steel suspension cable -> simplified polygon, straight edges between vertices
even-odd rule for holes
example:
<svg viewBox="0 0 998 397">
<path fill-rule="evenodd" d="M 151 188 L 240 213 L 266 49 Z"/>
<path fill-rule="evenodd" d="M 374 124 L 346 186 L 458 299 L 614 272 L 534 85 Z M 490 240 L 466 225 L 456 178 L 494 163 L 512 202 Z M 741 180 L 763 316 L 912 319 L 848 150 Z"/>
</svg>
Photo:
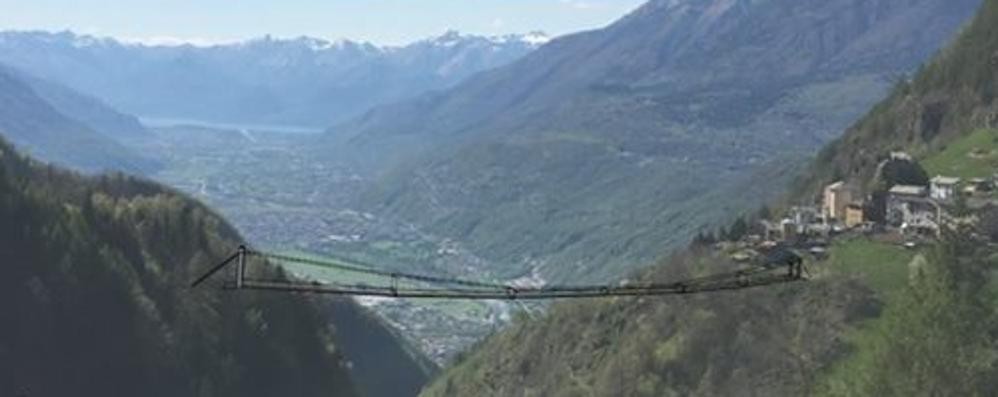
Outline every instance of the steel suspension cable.
<svg viewBox="0 0 998 397">
<path fill-rule="evenodd" d="M 243 274 L 238 275 L 235 289 L 251 289 L 341 295 L 416 298 L 471 299 L 526 299 L 589 298 L 613 296 L 634 296 L 680 294 L 738 289 L 804 280 L 800 261 L 785 263 L 787 271 L 782 271 L 783 267 L 758 267 L 713 274 L 671 282 L 652 282 L 628 284 L 582 285 L 548 285 L 537 287 L 523 286 L 519 287 L 506 284 L 480 282 L 451 277 L 441 277 L 390 271 L 324 260 L 297 257 L 241 248 L 241 251 L 228 258 L 195 281 L 191 286 L 196 286 L 236 259 L 243 254 L 271 260 L 315 265 L 353 272 L 390 278 L 390 286 L 355 284 L 301 282 L 245 278 Z M 398 282 L 399 278 L 434 285 L 443 285 L 452 287 L 399 287 Z"/>
<path fill-rule="evenodd" d="M 431 276 L 411 273 L 382 270 L 375 268 L 349 265 L 341 263 L 323 260 L 304 258 L 286 255 L 250 250 L 247 254 L 268 259 L 287 262 L 313 265 L 332 268 L 357 273 L 373 275 L 391 278 L 403 279 L 435 284 L 445 284 L 458 285 L 496 289 L 505 289 L 511 287 L 508 285 L 482 282 L 450 277 Z M 360 263 L 356 261 L 350 260 L 350 262 Z"/>
<path fill-rule="evenodd" d="M 381 287 L 341 285 L 332 286 L 315 283 L 293 283 L 262 280 L 245 280 L 242 289 L 352 296 L 364 296 L 406 298 L 460 299 L 477 300 L 540 300 L 544 299 L 652 296 L 684 294 L 744 289 L 798 281 L 804 279 L 789 274 L 781 273 L 762 276 L 750 279 L 732 280 L 718 280 L 708 283 L 696 283 L 678 282 L 665 285 L 646 287 L 633 286 L 629 287 L 605 287 L 593 290 L 553 291 L 537 289 L 498 291 L 467 289 L 411 288 L 392 289 Z"/>
<path fill-rule="evenodd" d="M 433 284 L 445 284 L 484 288 L 492 290 L 496 289 L 505 291 L 512 289 L 520 291 L 529 290 L 538 290 L 554 292 L 593 291 L 607 288 L 607 285 L 546 285 L 542 287 L 519 287 L 507 284 L 481 282 L 450 277 L 431 276 L 383 270 L 369 267 L 354 266 L 331 261 L 298 257 L 252 250 L 248 250 L 247 254 L 273 260 L 327 267 L 351 272 L 423 282 Z M 760 268 L 758 269 L 745 269 L 687 279 L 686 282 L 697 282 L 751 275 L 755 273 L 768 271 L 770 269 Z M 652 284 L 645 284 L 646 288 L 661 288 L 671 284 Z"/>
</svg>

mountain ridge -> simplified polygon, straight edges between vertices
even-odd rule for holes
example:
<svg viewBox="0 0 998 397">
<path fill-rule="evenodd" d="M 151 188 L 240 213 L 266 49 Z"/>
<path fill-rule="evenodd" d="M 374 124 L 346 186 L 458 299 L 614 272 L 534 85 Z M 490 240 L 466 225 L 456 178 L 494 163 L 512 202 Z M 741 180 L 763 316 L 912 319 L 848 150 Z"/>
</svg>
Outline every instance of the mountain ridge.
<svg viewBox="0 0 998 397">
<path fill-rule="evenodd" d="M 80 35 L 67 31 L 55 33 L 40 31 L 0 31 L 0 61 L 97 97 L 126 112 L 145 117 L 167 117 L 201 119 L 206 121 L 324 126 L 353 116 L 375 105 L 396 101 L 421 93 L 450 86 L 477 72 L 507 63 L 531 51 L 544 41 L 542 33 L 494 37 L 464 35 L 454 32 L 402 46 L 377 46 L 370 43 L 345 40 L 331 41 L 311 37 L 281 38 L 266 36 L 228 44 L 198 45 L 148 45 L 124 42 L 111 38 Z M 149 95 L 138 95 L 133 91 L 141 91 Z"/>
<path fill-rule="evenodd" d="M 321 156 L 351 159 L 357 170 L 372 179 L 372 187 L 356 201 L 362 209 L 418 225 L 435 234 L 459 240 L 475 252 L 520 275 L 529 271 L 521 263 L 546 261 L 546 275 L 572 273 L 564 268 L 591 261 L 613 267 L 649 261 L 691 235 L 697 225 L 717 224 L 722 217 L 698 217 L 692 212 L 675 209 L 709 205 L 693 197 L 712 194 L 723 198 L 718 186 L 736 185 L 761 168 L 784 164 L 787 154 L 812 152 L 831 139 L 887 93 L 894 78 L 912 70 L 945 43 L 980 3 L 976 0 L 952 1 L 927 0 L 734 2 L 718 0 L 709 3 L 651 2 L 604 29 L 559 37 L 516 62 L 478 75 L 448 90 L 375 109 L 354 120 L 332 127 L 316 147 Z M 711 204 L 732 214 L 750 210 L 762 197 L 745 197 L 742 203 L 722 200 Z M 611 251 L 630 255 L 625 261 L 606 263 Z M 615 270 L 592 277 L 618 276 L 625 271 Z M 620 230 L 627 230 L 626 243 L 616 242 Z M 542 243 L 539 235 L 556 236 Z"/>
<path fill-rule="evenodd" d="M 0 108 L 0 133 L 12 142 L 40 158 L 91 172 L 115 170 L 143 173 L 153 170 L 159 165 L 154 161 L 133 152 L 115 139 L 121 135 L 141 136 L 145 131 L 136 121 L 70 90 L 36 80 L 26 80 L 24 75 L 0 65 L 0 101 L 5 105 Z M 126 127 L 122 130 L 114 127 L 123 123 Z M 49 102 L 46 98 L 55 98 L 57 102 Z M 96 128 L 107 127 L 100 132 Z M 62 110 L 69 110 L 69 114 L 63 113 Z"/>
</svg>

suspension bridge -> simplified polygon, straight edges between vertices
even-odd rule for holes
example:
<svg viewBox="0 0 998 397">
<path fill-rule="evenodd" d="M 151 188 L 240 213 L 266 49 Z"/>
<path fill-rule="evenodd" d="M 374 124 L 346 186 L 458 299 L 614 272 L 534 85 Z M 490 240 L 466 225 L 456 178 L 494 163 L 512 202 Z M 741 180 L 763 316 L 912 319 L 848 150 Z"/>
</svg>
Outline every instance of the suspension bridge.
<svg viewBox="0 0 998 397">
<path fill-rule="evenodd" d="M 779 255 L 764 265 L 670 282 L 651 282 L 597 285 L 565 285 L 519 286 L 508 284 L 483 282 L 472 280 L 392 271 L 331 261 L 306 258 L 254 250 L 241 245 L 237 251 L 192 282 L 191 287 L 197 287 L 227 267 L 234 265 L 233 280 L 224 284 L 223 288 L 229 290 L 255 290 L 334 295 L 424 299 L 503 300 L 545 300 L 550 299 L 677 295 L 752 288 L 803 281 L 803 259 L 789 252 Z M 280 263 L 295 263 L 319 266 L 346 272 L 361 274 L 381 280 L 381 284 L 327 282 L 323 283 L 272 278 L 264 279 L 246 276 L 250 257 Z"/>
</svg>

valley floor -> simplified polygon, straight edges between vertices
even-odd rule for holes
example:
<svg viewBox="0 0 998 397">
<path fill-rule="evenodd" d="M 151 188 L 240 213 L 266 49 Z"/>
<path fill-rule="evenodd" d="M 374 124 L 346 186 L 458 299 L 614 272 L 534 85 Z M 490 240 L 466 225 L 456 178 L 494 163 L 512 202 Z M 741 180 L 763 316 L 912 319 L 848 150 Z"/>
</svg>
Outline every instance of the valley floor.
<svg viewBox="0 0 998 397">
<path fill-rule="evenodd" d="M 224 130 L 202 125 L 173 125 L 154 128 L 155 139 L 131 144 L 160 158 L 165 165 L 164 169 L 151 177 L 206 202 L 226 216 L 258 248 L 299 254 L 312 253 L 329 253 L 408 272 L 451 275 L 491 281 L 492 277 L 481 272 L 483 260 L 464 250 L 458 243 L 420 232 L 415 226 L 390 221 L 350 208 L 348 198 L 365 184 L 364 179 L 346 169 L 305 157 L 299 147 L 307 135 L 255 130 Z M 358 303 L 371 308 L 439 365 L 446 363 L 457 353 L 495 331 L 509 320 L 511 308 L 506 302 L 464 303 L 362 299 Z M 302 277 L 325 282 L 350 280 L 351 275 L 320 267 L 297 265 L 286 270 Z"/>
</svg>

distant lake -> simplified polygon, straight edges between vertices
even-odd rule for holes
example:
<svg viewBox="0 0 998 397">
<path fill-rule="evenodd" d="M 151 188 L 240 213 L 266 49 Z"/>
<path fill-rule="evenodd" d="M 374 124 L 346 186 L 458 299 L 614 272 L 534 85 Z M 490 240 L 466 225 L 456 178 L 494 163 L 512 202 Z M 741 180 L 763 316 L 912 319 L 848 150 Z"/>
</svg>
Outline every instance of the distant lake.
<svg viewBox="0 0 998 397">
<path fill-rule="evenodd" d="M 158 128 L 182 126 L 188 126 L 201 127 L 213 129 L 260 132 L 284 133 L 293 134 L 316 134 L 324 132 L 322 128 L 306 126 L 274 125 L 270 124 L 248 124 L 217 122 L 213 122 L 201 120 L 180 118 L 156 117 L 139 117 L 141 123 L 148 127 L 154 128 Z"/>
</svg>

